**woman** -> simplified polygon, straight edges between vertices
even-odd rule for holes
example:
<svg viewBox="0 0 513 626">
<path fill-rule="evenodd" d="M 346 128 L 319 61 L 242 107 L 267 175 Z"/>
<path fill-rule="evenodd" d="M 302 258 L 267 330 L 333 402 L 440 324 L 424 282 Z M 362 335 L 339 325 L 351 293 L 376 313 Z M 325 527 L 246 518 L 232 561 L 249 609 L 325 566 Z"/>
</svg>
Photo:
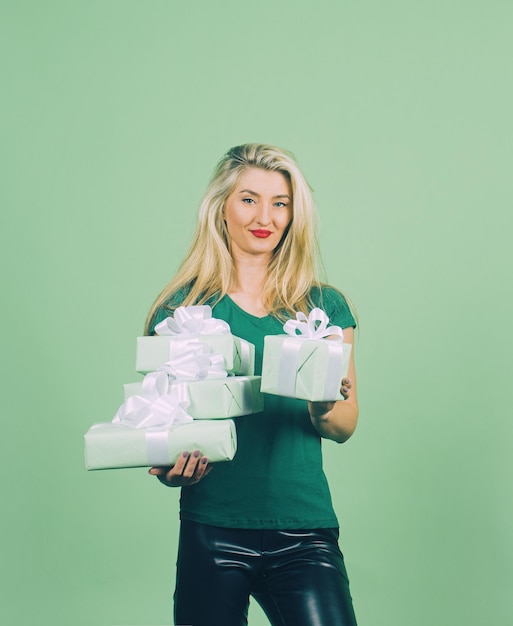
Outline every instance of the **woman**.
<svg viewBox="0 0 513 626">
<path fill-rule="evenodd" d="M 347 377 L 341 383 L 342 402 L 309 402 L 266 394 L 264 413 L 236 418 L 238 449 L 233 461 L 212 466 L 199 451 L 185 451 L 174 467 L 150 469 L 164 485 L 182 487 L 180 506 L 181 524 L 175 596 L 175 620 L 177 625 L 210 626 L 239 626 L 246 624 L 250 595 L 259 602 L 273 626 L 347 626 L 356 624 L 342 555 L 338 547 L 338 525 L 322 466 L 321 437 L 343 443 L 355 430 L 358 413 L 353 359 Z M 228 321 L 233 333 L 255 344 L 255 374 L 261 373 L 264 335 L 283 333 L 284 320 L 317 306 L 325 310 L 332 324 L 344 327 L 344 342 L 353 343 L 355 321 L 343 294 L 318 282 L 315 208 L 308 184 L 289 153 L 268 145 L 248 144 L 232 148 L 220 161 L 200 207 L 198 223 L 192 246 L 177 275 L 158 297 L 147 318 L 146 332 L 152 334 L 155 325 L 180 305 L 210 304 L 215 317 Z"/>
</svg>

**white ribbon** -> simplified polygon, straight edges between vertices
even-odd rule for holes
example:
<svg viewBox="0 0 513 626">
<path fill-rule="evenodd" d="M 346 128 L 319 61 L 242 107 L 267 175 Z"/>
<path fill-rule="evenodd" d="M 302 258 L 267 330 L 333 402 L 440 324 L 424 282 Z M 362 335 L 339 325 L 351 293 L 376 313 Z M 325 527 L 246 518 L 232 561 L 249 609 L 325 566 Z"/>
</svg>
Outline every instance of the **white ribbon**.
<svg viewBox="0 0 513 626">
<path fill-rule="evenodd" d="M 160 366 L 159 371 L 149 373 L 144 377 L 142 385 L 142 394 L 130 397 L 121 405 L 112 422 L 135 428 L 158 428 L 190 422 L 192 418 L 186 411 L 190 404 L 186 381 L 225 378 L 227 374 L 223 367 L 224 360 L 222 354 L 208 353 L 208 348 L 197 341 L 188 352 L 174 358 Z"/>
<path fill-rule="evenodd" d="M 252 374 L 254 370 L 253 366 L 251 364 L 251 354 L 250 343 L 244 339 L 240 339 L 234 343 L 236 354 L 236 360 L 235 362 L 237 366 L 235 371 L 242 373 Z"/>
<path fill-rule="evenodd" d="M 190 402 L 186 381 L 206 379 L 225 378 L 227 374 L 223 367 L 224 362 L 222 354 L 210 354 L 207 347 L 196 340 L 187 352 L 163 364 L 158 371 L 148 373 L 143 379 L 142 394 L 129 397 L 118 410 L 112 422 L 117 425 L 141 429 L 145 430 L 146 450 L 148 465 L 163 466 L 169 464 L 169 427 L 192 422 L 193 418 L 187 412 Z"/>
<path fill-rule="evenodd" d="M 178 335 L 219 334 L 227 334 L 231 331 L 227 322 L 216 318 L 212 318 L 212 310 L 210 306 L 205 305 L 197 306 L 178 307 L 175 311 L 173 317 L 168 317 L 154 327 L 156 335 Z"/>
<path fill-rule="evenodd" d="M 165 372 L 152 372 L 146 376 L 143 382 L 143 394 L 129 397 L 118 410 L 112 421 L 113 423 L 134 428 L 145 429 L 162 428 L 185 423 L 192 421 L 192 417 L 186 412 L 190 402 L 186 384 L 182 383 L 169 386 L 169 378 Z"/>
<path fill-rule="evenodd" d="M 187 341 L 186 347 L 186 351 L 174 356 L 168 361 L 159 366 L 159 370 L 166 372 L 172 380 L 197 380 L 224 378 L 228 375 L 224 367 L 224 358 L 222 354 L 218 353 L 210 353 L 207 346 L 196 340 Z"/>
<path fill-rule="evenodd" d="M 302 312 L 296 312 L 296 320 L 288 320 L 284 325 L 284 331 L 291 336 L 283 341 L 278 381 L 278 387 L 283 395 L 294 397 L 299 363 L 299 358 L 302 342 L 306 340 L 316 340 L 329 338 L 330 342 L 335 340 L 338 350 L 330 351 L 328 369 L 335 366 L 339 363 L 342 353 L 343 330 L 338 326 L 328 326 L 329 318 L 320 308 L 313 308 L 308 317 Z M 330 398 L 335 398 L 340 388 L 340 381 L 332 380 L 327 377 L 323 397 Z"/>
<path fill-rule="evenodd" d="M 170 385 L 169 376 L 164 372 L 151 372 L 144 377 L 143 384 L 143 395 L 130 396 L 118 410 L 112 422 L 119 427 L 130 427 L 144 430 L 147 462 L 148 466 L 169 466 L 169 426 L 176 426 L 192 422 L 193 418 L 186 411 L 190 404 L 186 382 L 177 383 Z"/>
<path fill-rule="evenodd" d="M 148 430 L 145 432 L 146 452 L 148 466 L 169 466 L 170 462 L 169 441 L 169 429 L 162 429 Z"/>
<path fill-rule="evenodd" d="M 141 428 L 140 431 L 144 433 L 145 444 L 146 448 L 146 465 L 151 466 L 168 466 L 170 462 L 169 441 L 169 435 L 171 431 L 166 427 L 158 427 L 154 428 Z M 122 430 L 126 428 L 125 424 L 113 420 L 113 423 L 99 423 L 92 426 L 90 430 L 111 427 L 118 428 Z"/>
<path fill-rule="evenodd" d="M 341 327 L 337 326 L 328 326 L 329 319 L 325 312 L 318 308 L 314 308 L 307 317 L 303 312 L 296 312 L 296 320 L 288 320 L 284 325 L 284 331 L 288 334 L 303 339 L 310 339 L 314 340 L 326 338 L 330 335 L 330 339 L 338 341 L 343 341 L 343 332 Z"/>
</svg>

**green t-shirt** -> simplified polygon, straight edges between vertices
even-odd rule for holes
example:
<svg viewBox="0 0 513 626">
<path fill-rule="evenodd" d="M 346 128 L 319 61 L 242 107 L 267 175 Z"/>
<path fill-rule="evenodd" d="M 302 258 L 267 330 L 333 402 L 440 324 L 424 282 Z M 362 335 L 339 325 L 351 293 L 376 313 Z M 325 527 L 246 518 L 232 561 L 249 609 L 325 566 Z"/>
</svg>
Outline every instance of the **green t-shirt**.
<svg viewBox="0 0 513 626">
<path fill-rule="evenodd" d="M 180 504 L 180 518 L 222 527 L 262 529 L 289 529 L 338 527 L 327 482 L 322 467 L 321 438 L 311 423 L 306 401 L 265 394 L 264 412 L 234 418 L 237 432 L 237 451 L 233 461 L 216 464 L 210 474 L 195 485 L 182 488 Z M 258 318 L 241 309 L 229 296 L 224 296 L 213 308 L 213 316 L 227 321 L 233 334 L 255 344 L 255 375 L 261 375 L 264 335 L 283 334 L 283 322 L 269 316 Z M 317 289 L 312 292 L 312 300 L 326 312 L 332 325 L 344 327 L 355 326 L 355 321 L 343 296 L 335 289 L 323 287 L 321 294 Z M 169 313 L 163 308 L 157 312 L 153 326 L 166 317 Z"/>
</svg>

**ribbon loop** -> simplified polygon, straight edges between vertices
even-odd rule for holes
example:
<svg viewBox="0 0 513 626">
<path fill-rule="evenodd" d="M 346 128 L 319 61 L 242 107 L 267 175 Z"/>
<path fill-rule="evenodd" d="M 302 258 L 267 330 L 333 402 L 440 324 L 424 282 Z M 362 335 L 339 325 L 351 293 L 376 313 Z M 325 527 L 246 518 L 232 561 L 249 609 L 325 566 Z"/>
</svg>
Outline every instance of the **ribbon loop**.
<svg viewBox="0 0 513 626">
<path fill-rule="evenodd" d="M 210 353 L 206 346 L 197 341 L 197 343 L 190 342 L 187 351 L 175 356 L 158 368 L 167 374 L 171 380 L 197 380 L 224 378 L 228 375 L 224 367 L 224 359 L 222 354 L 218 353 Z"/>
<path fill-rule="evenodd" d="M 296 312 L 296 320 L 288 320 L 284 325 L 284 331 L 288 334 L 299 339 L 305 339 L 314 340 L 328 338 L 338 341 L 343 341 L 343 332 L 341 327 L 337 326 L 328 326 L 329 319 L 325 312 L 318 308 L 313 308 L 308 317 L 302 312 Z"/>
<path fill-rule="evenodd" d="M 112 422 L 136 428 L 157 428 L 190 422 L 193 418 L 185 411 L 190 405 L 190 400 L 186 382 L 199 380 L 223 378 L 227 377 L 222 354 L 208 352 L 208 348 L 199 341 L 191 341 L 188 351 L 176 356 L 160 366 L 158 371 L 147 373 L 143 380 L 142 387 L 142 394 L 129 397 L 119 409 Z"/>
<path fill-rule="evenodd" d="M 156 335 L 177 335 L 190 336 L 202 334 L 227 334 L 231 331 L 227 322 L 216 318 L 212 318 L 212 310 L 210 306 L 205 305 L 195 306 L 178 307 L 175 311 L 173 317 L 168 317 L 154 327 Z"/>
<path fill-rule="evenodd" d="M 172 425 L 182 424 L 193 420 L 186 410 L 190 404 L 187 386 L 184 382 L 171 385 L 168 374 L 163 371 L 147 373 L 143 381 L 143 394 L 131 396 L 121 405 L 113 419 L 113 423 L 130 427 L 144 429 L 167 428 Z"/>
</svg>

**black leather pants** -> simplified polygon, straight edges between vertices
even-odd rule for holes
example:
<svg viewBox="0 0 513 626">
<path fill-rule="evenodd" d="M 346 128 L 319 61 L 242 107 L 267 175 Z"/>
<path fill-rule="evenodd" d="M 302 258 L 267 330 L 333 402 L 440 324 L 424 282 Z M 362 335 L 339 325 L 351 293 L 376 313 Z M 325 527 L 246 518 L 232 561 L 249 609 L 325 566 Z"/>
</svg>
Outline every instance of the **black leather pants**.
<svg viewBox="0 0 513 626">
<path fill-rule="evenodd" d="M 175 595 L 175 626 L 242 626 L 247 624 L 249 597 L 253 596 L 263 609 L 273 626 L 356 626 L 345 566 L 338 544 L 338 529 L 294 530 L 254 530 L 221 528 L 183 520 L 181 528 L 177 568 L 177 579 Z"/>
</svg>

